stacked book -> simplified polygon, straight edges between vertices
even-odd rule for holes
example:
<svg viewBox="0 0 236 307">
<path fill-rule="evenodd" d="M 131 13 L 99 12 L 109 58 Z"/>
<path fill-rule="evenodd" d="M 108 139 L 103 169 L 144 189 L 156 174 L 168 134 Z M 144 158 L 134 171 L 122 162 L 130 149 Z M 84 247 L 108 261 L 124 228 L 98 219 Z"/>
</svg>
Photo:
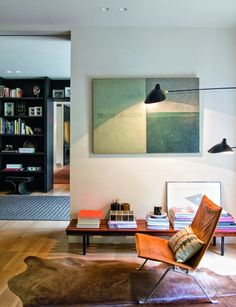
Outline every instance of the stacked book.
<svg viewBox="0 0 236 307">
<path fill-rule="evenodd" d="M 118 210 L 110 210 L 109 218 L 108 223 L 109 228 L 123 228 L 121 229 L 130 228 L 137 228 L 137 223 L 136 223 L 134 211 Z"/>
<path fill-rule="evenodd" d="M 219 221 L 216 228 L 217 230 L 232 231 L 236 231 L 236 224 L 234 219 L 233 216 L 224 210 L 222 210 L 221 217 L 220 215 Z"/>
<path fill-rule="evenodd" d="M 24 170 L 23 165 L 21 164 L 6 164 L 6 168 L 3 169 L 3 171 L 8 172 L 16 171 L 20 171 Z"/>
<path fill-rule="evenodd" d="M 169 228 L 169 220 L 166 212 L 161 212 L 163 213 L 159 215 L 155 215 L 153 212 L 149 212 L 151 213 L 147 214 L 146 221 L 147 225 L 147 229 L 159 229 L 168 230 Z"/>
<path fill-rule="evenodd" d="M 22 147 L 18 148 L 19 153 L 35 153 L 35 148 L 33 147 Z"/>
<path fill-rule="evenodd" d="M 169 211 L 169 220 L 173 227 L 178 230 L 178 229 L 182 229 L 191 224 L 196 212 L 195 211 L 192 207 L 171 207 Z"/>
<path fill-rule="evenodd" d="M 101 220 L 103 215 L 103 211 L 101 210 L 80 210 L 78 214 L 77 224 L 76 227 L 79 228 L 99 228 Z"/>
</svg>

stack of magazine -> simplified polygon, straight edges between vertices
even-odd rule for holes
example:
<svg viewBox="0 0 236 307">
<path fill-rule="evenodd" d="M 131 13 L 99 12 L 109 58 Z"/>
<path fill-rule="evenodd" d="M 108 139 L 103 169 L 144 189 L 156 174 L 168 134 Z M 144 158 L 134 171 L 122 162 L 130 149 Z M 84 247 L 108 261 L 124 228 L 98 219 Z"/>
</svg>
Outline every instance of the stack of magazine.
<svg viewBox="0 0 236 307">
<path fill-rule="evenodd" d="M 80 210 L 78 214 L 77 224 L 76 227 L 79 228 L 99 228 L 101 220 L 103 215 L 103 211 L 101 210 Z"/>
<path fill-rule="evenodd" d="M 171 207 L 169 211 L 169 218 L 170 222 L 174 228 L 175 229 L 182 229 L 191 224 L 196 212 L 195 211 L 192 207 Z"/>
<path fill-rule="evenodd" d="M 233 216 L 223 209 L 216 228 L 218 230 L 223 230 L 227 232 L 228 231 L 236 231 L 236 224 Z"/>
<path fill-rule="evenodd" d="M 166 212 L 161 212 L 163 213 L 159 215 L 155 215 L 153 212 L 149 212 L 151 213 L 147 214 L 146 221 L 147 225 L 147 229 L 159 229 L 168 230 L 169 228 L 169 220 Z"/>
</svg>

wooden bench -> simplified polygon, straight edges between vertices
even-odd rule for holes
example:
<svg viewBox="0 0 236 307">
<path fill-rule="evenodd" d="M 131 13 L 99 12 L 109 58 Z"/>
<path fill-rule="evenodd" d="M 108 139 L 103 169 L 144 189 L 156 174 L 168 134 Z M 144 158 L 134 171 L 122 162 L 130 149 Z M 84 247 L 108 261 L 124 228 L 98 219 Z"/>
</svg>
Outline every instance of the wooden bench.
<svg viewBox="0 0 236 307">
<path fill-rule="evenodd" d="M 107 220 L 102 220 L 99 228 L 76 228 L 77 220 L 73 218 L 70 223 L 66 229 L 66 234 L 69 235 L 83 236 L 83 255 L 86 255 L 86 250 L 89 243 L 89 236 L 133 236 L 137 233 L 143 233 L 158 236 L 165 236 L 169 237 L 176 233 L 179 230 L 176 230 L 171 227 L 167 230 L 147 229 L 146 224 L 146 220 L 137 220 L 137 228 L 133 229 L 109 229 L 107 222 Z M 217 244 L 216 243 L 216 237 L 221 237 L 221 255 L 224 256 L 224 237 L 236 237 L 236 230 L 228 231 L 220 230 L 216 230 L 214 234 L 213 245 Z"/>
<path fill-rule="evenodd" d="M 30 193 L 27 188 L 26 184 L 29 182 L 33 181 L 34 177 L 32 176 L 25 176 L 27 177 L 19 176 L 8 176 L 5 178 L 5 182 L 9 182 L 10 183 L 12 188 L 10 192 L 10 194 L 20 194 L 24 195 L 26 194 L 30 194 Z"/>
</svg>

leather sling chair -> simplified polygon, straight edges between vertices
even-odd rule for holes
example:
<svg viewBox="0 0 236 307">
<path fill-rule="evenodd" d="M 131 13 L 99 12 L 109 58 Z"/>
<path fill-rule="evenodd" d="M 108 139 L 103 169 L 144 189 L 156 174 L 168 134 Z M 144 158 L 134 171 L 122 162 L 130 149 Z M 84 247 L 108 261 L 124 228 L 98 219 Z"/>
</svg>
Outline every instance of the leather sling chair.
<svg viewBox="0 0 236 307">
<path fill-rule="evenodd" d="M 143 269 L 145 263 L 149 260 L 162 262 L 168 265 L 167 269 L 159 280 L 144 299 L 140 300 L 139 303 L 142 304 L 148 300 L 167 273 L 171 271 L 188 275 L 192 277 L 207 297 L 211 303 L 217 303 L 217 301 L 212 299 L 201 285 L 200 285 L 195 276 L 188 273 L 194 271 L 199 264 L 211 241 L 219 219 L 222 209 L 204 195 L 192 222 L 190 226 L 197 237 L 204 243 L 200 249 L 189 259 L 182 263 L 176 261 L 174 252 L 173 252 L 168 243 L 169 240 L 149 235 L 138 233 L 136 235 L 136 248 L 138 257 L 146 259 L 139 269 Z"/>
</svg>

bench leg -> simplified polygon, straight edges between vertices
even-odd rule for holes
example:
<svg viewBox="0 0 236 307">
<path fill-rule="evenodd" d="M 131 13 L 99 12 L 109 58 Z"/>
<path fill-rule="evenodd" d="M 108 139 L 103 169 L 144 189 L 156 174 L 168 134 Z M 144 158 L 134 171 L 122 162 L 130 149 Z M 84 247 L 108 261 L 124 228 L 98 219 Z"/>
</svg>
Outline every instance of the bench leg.
<svg viewBox="0 0 236 307">
<path fill-rule="evenodd" d="M 216 237 L 214 235 L 213 239 L 213 243 L 212 241 L 213 246 L 216 246 Z"/>
<path fill-rule="evenodd" d="M 224 256 L 224 237 L 221 237 L 221 255 Z"/>
<path fill-rule="evenodd" d="M 86 237 L 88 236 L 84 235 L 83 236 L 83 255 L 86 255 Z"/>
</svg>

